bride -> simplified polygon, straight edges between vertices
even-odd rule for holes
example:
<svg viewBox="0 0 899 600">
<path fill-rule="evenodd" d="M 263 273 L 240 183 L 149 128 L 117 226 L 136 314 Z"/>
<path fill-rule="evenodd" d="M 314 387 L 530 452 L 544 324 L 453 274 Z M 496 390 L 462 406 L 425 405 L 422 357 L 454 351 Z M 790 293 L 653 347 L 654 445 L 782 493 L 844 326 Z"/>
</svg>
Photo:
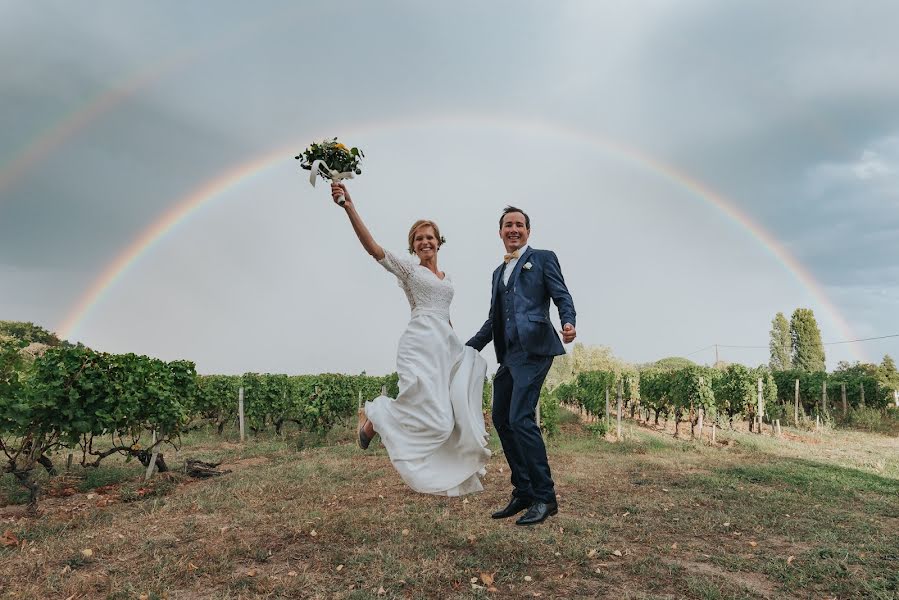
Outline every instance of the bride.
<svg viewBox="0 0 899 600">
<path fill-rule="evenodd" d="M 344 208 L 354 230 L 365 250 L 396 277 L 410 304 L 411 320 L 399 341 L 397 357 L 399 393 L 396 399 L 380 396 L 365 404 L 363 422 L 358 433 L 360 447 L 366 450 L 376 432 L 380 437 L 393 465 L 405 483 L 418 492 L 454 496 L 483 490 L 480 480 L 490 455 L 482 410 L 482 396 L 487 364 L 474 348 L 463 345 L 452 328 L 449 311 L 454 289 L 451 278 L 437 268 L 437 257 L 442 241 L 438 226 L 430 220 L 415 221 L 408 234 L 409 252 L 417 256 L 418 262 L 403 259 L 377 244 L 359 216 L 349 193 L 343 184 L 331 183 L 331 192 L 335 202 L 341 194 L 345 199 Z"/>
</svg>

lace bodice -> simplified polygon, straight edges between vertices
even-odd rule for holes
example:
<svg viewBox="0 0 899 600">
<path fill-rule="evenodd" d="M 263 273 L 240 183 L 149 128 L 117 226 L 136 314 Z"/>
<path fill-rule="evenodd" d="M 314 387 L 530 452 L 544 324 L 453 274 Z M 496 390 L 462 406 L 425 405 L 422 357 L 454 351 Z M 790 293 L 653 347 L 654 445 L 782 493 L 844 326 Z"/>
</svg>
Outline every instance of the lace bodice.
<svg viewBox="0 0 899 600">
<path fill-rule="evenodd" d="M 440 280 L 434 273 L 427 268 L 409 260 L 405 260 L 385 249 L 385 257 L 378 262 L 397 277 L 398 283 L 405 293 L 409 302 L 411 310 L 422 309 L 437 312 L 449 319 L 449 311 L 454 292 L 454 288 L 449 275 L 445 275 L 444 279 Z"/>
</svg>

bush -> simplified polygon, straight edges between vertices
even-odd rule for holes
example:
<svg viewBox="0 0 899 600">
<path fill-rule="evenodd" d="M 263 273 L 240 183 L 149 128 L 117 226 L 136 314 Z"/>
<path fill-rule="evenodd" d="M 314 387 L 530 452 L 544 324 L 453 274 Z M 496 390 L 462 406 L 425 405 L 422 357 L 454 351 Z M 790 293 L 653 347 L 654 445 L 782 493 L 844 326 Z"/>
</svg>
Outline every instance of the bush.
<svg viewBox="0 0 899 600">
<path fill-rule="evenodd" d="M 610 398 L 614 398 L 617 378 L 614 372 L 600 370 L 578 373 L 576 387 L 578 404 L 589 414 L 596 417 L 605 416 L 606 396 L 607 390 Z"/>
<path fill-rule="evenodd" d="M 486 377 L 483 389 L 482 398 L 482 408 L 484 411 L 488 411 L 492 410 L 493 387 L 493 383 L 492 378 Z"/>
<path fill-rule="evenodd" d="M 541 428 L 549 437 L 557 434 L 559 430 L 559 402 L 555 395 L 543 390 L 541 393 L 539 401 L 540 405 L 540 421 Z"/>
<path fill-rule="evenodd" d="M 880 430 L 882 426 L 883 416 L 880 410 L 872 408 L 867 408 L 857 407 L 850 410 L 847 417 L 847 421 L 848 425 L 854 428 L 869 431 L 875 431 Z"/>
<path fill-rule="evenodd" d="M 588 424 L 584 427 L 589 431 L 598 437 L 603 437 L 607 434 L 609 429 L 608 425 L 604 419 L 600 419 L 594 423 Z"/>
</svg>

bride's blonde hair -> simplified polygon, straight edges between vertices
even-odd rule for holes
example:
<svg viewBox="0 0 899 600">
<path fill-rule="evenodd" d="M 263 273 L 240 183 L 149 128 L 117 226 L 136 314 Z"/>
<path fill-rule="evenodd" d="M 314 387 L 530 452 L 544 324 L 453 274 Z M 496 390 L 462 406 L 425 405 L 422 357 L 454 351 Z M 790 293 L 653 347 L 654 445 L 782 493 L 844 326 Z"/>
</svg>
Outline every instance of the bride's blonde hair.
<svg viewBox="0 0 899 600">
<path fill-rule="evenodd" d="M 441 236 L 439 226 L 433 221 L 425 219 L 422 219 L 415 222 L 410 229 L 408 235 L 408 249 L 410 254 L 415 254 L 413 244 L 415 236 L 417 230 L 428 225 L 433 228 L 435 236 L 438 241 L 438 249 L 447 241 Z"/>
</svg>

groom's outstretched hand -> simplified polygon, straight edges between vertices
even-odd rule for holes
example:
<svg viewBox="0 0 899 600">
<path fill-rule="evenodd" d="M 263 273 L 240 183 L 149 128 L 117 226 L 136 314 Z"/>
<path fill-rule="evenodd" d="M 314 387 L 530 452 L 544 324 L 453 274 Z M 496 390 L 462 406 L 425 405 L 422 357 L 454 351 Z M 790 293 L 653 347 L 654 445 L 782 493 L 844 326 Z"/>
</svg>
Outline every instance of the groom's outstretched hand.
<svg viewBox="0 0 899 600">
<path fill-rule="evenodd" d="M 567 322 L 563 327 L 561 331 L 563 342 L 567 344 L 572 342 L 576 337 L 576 331 L 574 326 Z"/>
</svg>

